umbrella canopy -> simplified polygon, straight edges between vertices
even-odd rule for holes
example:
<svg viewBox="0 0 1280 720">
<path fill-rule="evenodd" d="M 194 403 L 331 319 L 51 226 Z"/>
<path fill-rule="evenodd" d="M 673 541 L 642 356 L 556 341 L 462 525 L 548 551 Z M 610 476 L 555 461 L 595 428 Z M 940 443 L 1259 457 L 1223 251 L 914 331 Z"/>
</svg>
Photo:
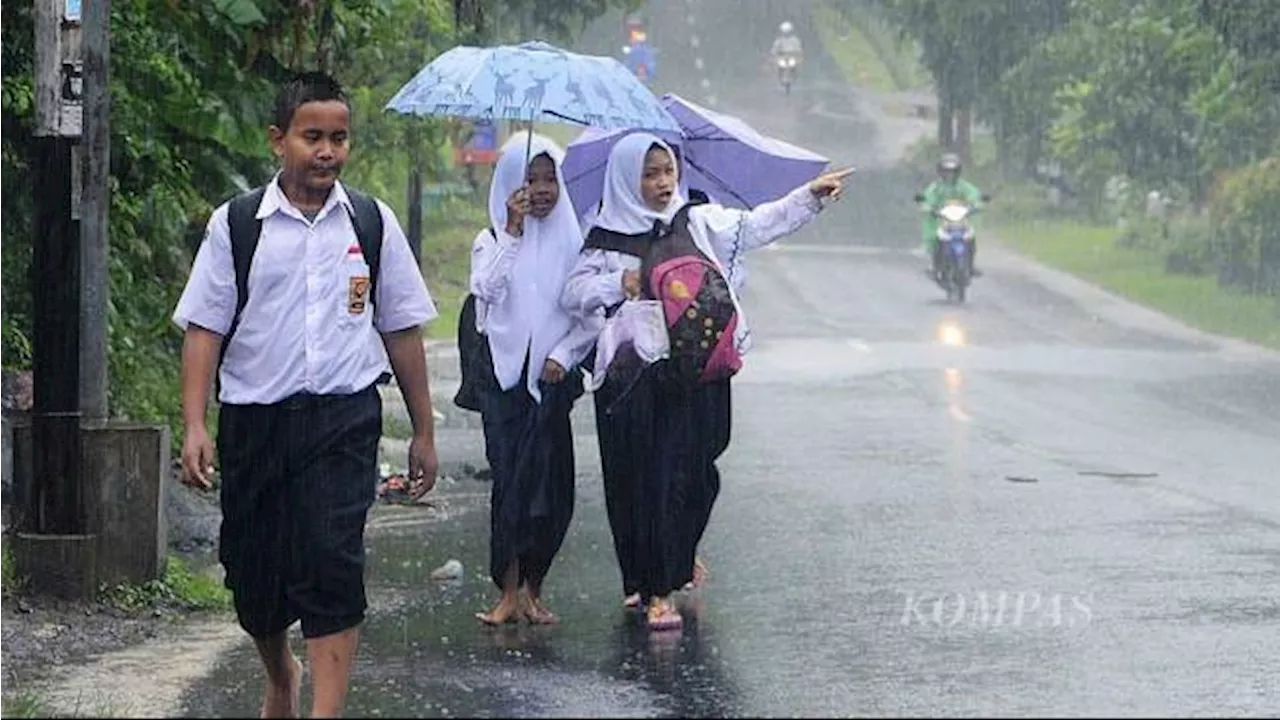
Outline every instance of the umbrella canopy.
<svg viewBox="0 0 1280 720">
<path fill-rule="evenodd" d="M 405 114 L 465 117 L 479 119 L 558 122 L 608 128 L 638 128 L 677 131 L 679 126 L 654 94 L 616 59 L 576 54 L 539 41 L 514 46 L 482 47 L 460 46 L 447 51 L 426 66 L 391 98 L 385 108 Z"/>
<path fill-rule="evenodd" d="M 791 190 L 821 174 L 830 162 L 827 158 L 786 142 L 763 135 L 739 118 L 705 108 L 673 94 L 662 97 L 662 105 L 680 124 L 679 132 L 654 132 L 681 153 L 683 177 L 682 185 L 703 190 L 726 206 L 748 209 L 781 197 Z M 580 217 L 586 215 L 599 203 L 602 196 L 605 169 L 610 151 L 619 138 L 640 129 L 604 130 L 589 128 L 567 146 L 563 168 L 569 193 Z"/>
</svg>

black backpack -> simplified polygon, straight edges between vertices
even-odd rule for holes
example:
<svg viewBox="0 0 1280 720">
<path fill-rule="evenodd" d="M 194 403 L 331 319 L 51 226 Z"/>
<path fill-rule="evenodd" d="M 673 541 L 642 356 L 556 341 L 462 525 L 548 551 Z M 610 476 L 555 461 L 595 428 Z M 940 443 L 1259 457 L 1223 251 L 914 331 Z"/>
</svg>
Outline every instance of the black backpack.
<svg viewBox="0 0 1280 720">
<path fill-rule="evenodd" d="M 497 387 L 497 382 L 493 369 L 492 357 L 486 336 L 476 330 L 477 298 L 469 293 L 464 300 L 460 313 L 457 332 L 461 380 L 459 388 L 453 399 L 454 404 L 460 408 L 476 412 L 482 412 L 481 400 L 482 394 Z M 489 231 L 496 241 L 496 234 L 491 227 Z"/>
<path fill-rule="evenodd" d="M 266 188 L 262 186 L 240 195 L 228 203 L 228 224 L 237 293 L 237 301 L 234 315 L 223 342 L 218 362 L 220 366 L 248 300 L 248 279 L 252 262 L 261 234 L 262 220 L 256 217 Z M 351 188 L 344 188 L 352 204 L 351 220 L 363 255 L 370 269 L 369 302 L 374 303 L 380 270 L 380 261 L 384 229 L 382 215 L 377 203 L 372 197 Z M 385 373 L 379 379 L 379 383 L 388 382 L 390 375 Z"/>
</svg>

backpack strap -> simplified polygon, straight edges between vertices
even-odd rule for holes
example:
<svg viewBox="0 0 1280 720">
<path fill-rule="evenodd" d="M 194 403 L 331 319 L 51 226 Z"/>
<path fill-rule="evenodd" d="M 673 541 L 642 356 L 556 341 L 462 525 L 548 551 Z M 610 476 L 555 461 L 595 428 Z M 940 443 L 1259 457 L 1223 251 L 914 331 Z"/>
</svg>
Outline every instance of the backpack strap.
<svg viewBox="0 0 1280 720">
<path fill-rule="evenodd" d="M 690 212 L 693 208 L 704 203 L 697 200 L 688 202 L 681 207 L 673 217 L 671 223 L 662 229 L 662 235 L 668 235 L 676 228 L 683 228 L 687 225 Z"/>
<path fill-rule="evenodd" d="M 380 261 L 384 230 L 383 218 L 377 201 L 367 194 L 351 188 L 345 188 L 353 209 L 350 214 L 351 219 L 363 256 L 370 269 L 370 277 L 369 300 L 376 304 L 376 292 L 380 271 Z"/>
<path fill-rule="evenodd" d="M 224 337 L 218 360 L 219 368 L 232 338 L 236 331 L 248 299 L 248 279 L 253 257 L 260 237 L 262 222 L 257 215 L 265 190 L 265 185 L 240 195 L 228 202 L 227 214 L 231 255 L 233 263 L 237 296 L 235 311 L 232 320 Z"/>
<path fill-rule="evenodd" d="M 370 280 L 368 300 L 373 306 L 373 311 L 377 313 L 377 303 L 376 296 L 380 271 L 381 252 L 384 234 L 384 223 L 380 208 L 376 200 L 363 192 L 343 186 L 353 207 L 349 214 L 363 256 L 370 272 Z M 392 373 L 383 371 L 376 380 L 377 385 L 388 385 L 392 378 Z"/>
<path fill-rule="evenodd" d="M 597 226 L 591 229 L 583 245 L 583 251 L 595 249 L 619 252 L 625 254 L 643 258 L 653 238 L 653 232 L 648 232 L 631 235 L 614 232 Z"/>
</svg>

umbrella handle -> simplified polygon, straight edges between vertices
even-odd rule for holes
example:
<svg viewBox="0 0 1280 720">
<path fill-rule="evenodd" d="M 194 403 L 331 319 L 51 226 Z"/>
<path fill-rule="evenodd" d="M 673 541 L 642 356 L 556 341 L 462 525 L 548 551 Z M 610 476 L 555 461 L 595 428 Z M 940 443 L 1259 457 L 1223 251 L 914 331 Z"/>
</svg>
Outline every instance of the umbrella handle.
<svg viewBox="0 0 1280 720">
<path fill-rule="evenodd" d="M 535 121 L 538 110 L 535 107 L 531 112 L 530 122 L 527 134 L 525 167 L 527 177 L 528 167 L 532 159 L 531 154 L 532 138 Z"/>
</svg>

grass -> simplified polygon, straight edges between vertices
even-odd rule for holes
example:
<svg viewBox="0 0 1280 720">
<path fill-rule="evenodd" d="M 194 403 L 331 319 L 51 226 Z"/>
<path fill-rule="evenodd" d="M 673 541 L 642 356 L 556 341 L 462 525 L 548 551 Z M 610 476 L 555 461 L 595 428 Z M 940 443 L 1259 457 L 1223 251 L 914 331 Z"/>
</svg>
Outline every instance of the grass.
<svg viewBox="0 0 1280 720">
<path fill-rule="evenodd" d="M 383 437 L 398 440 L 410 440 L 413 436 L 413 430 L 411 422 L 398 415 L 389 415 L 384 415 L 383 424 Z"/>
<path fill-rule="evenodd" d="M 142 585 L 122 584 L 100 588 L 99 599 L 103 603 L 127 612 L 134 612 L 150 609 L 177 609 L 187 611 L 221 611 L 231 609 L 231 593 L 218 581 L 208 575 L 191 571 L 185 562 L 178 557 L 169 556 L 162 577 Z"/>
<path fill-rule="evenodd" d="M 0 550 L 0 593 L 7 598 L 20 592 L 25 584 L 25 578 L 19 577 L 11 545 L 6 544 Z"/>
<path fill-rule="evenodd" d="M 835 3 L 829 1 L 816 4 L 814 8 L 814 21 L 823 47 L 840 68 L 851 84 L 877 92 L 886 93 L 924 88 L 930 85 L 931 79 L 911 52 L 911 48 L 902 45 L 889 27 L 873 15 L 855 12 L 856 22 L 846 13 L 838 9 Z"/>
<path fill-rule="evenodd" d="M 51 718 L 55 717 L 94 718 L 128 717 L 133 714 L 124 707 L 118 707 L 117 703 L 106 700 L 76 702 L 76 708 L 69 713 L 55 710 L 47 699 L 38 693 L 26 689 L 14 692 L 5 692 L 0 703 L 0 714 L 5 718 Z"/>
<path fill-rule="evenodd" d="M 18 691 L 20 692 L 5 693 L 0 704 L 0 713 L 6 718 L 30 718 L 53 717 L 52 711 L 47 705 L 44 699 L 37 694 L 29 691 Z"/>
<path fill-rule="evenodd" d="M 882 93 L 890 93 L 900 90 L 887 64 L 881 60 L 874 47 L 859 28 L 853 25 L 844 15 L 829 4 L 823 3 L 814 7 L 814 18 L 819 37 L 824 47 L 849 81 L 856 86 Z"/>
<path fill-rule="evenodd" d="M 1087 224 L 1073 220 L 999 220 L 993 216 L 989 225 L 1002 244 L 1032 259 L 1080 277 L 1126 298 L 1182 320 L 1204 331 L 1248 340 L 1271 348 L 1280 349 L 1280 302 L 1275 298 L 1242 294 L 1218 287 L 1215 277 L 1176 275 L 1165 273 L 1163 255 L 1147 250 L 1118 247 L 1116 243 L 1118 232 L 1115 228 Z"/>
<path fill-rule="evenodd" d="M 471 248 L 477 233 L 489 224 L 487 210 L 477 201 L 456 199 L 445 203 L 441 211 L 432 215 L 425 222 L 422 267 L 427 284 L 439 312 L 439 317 L 428 326 L 426 333 L 432 339 L 456 339 L 458 315 L 469 286 Z"/>
</svg>

